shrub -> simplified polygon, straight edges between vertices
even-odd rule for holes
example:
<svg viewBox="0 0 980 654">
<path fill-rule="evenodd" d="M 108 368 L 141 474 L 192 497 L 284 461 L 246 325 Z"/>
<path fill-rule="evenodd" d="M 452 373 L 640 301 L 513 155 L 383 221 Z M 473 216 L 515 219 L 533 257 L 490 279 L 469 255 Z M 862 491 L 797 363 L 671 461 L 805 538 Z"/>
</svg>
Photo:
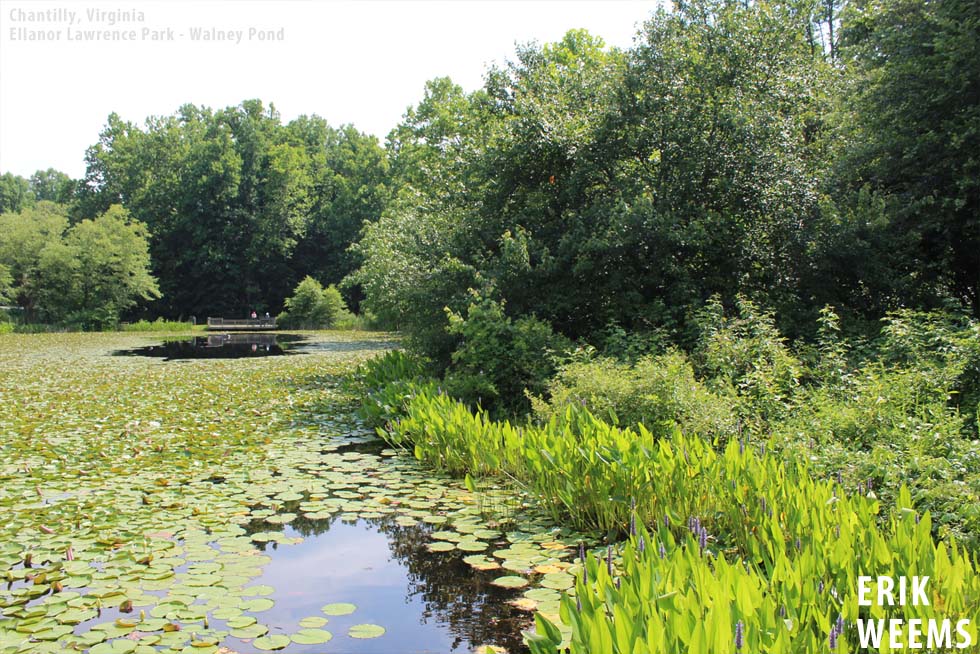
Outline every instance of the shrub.
<svg viewBox="0 0 980 654">
<path fill-rule="evenodd" d="M 334 327 L 341 321 L 349 318 L 350 314 L 339 291 L 332 285 L 325 288 L 317 281 L 308 275 L 297 285 L 292 296 L 285 301 L 285 311 L 277 317 L 278 323 L 283 327 L 295 329 L 321 329 Z"/>
<path fill-rule="evenodd" d="M 170 332 L 187 331 L 191 330 L 195 327 L 189 322 L 169 321 L 162 318 L 158 318 L 154 321 L 140 320 L 134 323 L 122 324 L 118 328 L 125 332 Z"/>
<path fill-rule="evenodd" d="M 773 315 L 760 309 L 745 297 L 739 297 L 736 316 L 726 316 L 720 301 L 715 297 L 700 311 L 696 319 L 700 332 L 699 342 L 694 354 L 697 372 L 708 381 L 709 387 L 722 394 L 732 393 L 739 399 L 733 407 L 746 427 L 757 433 L 766 433 L 771 422 L 786 416 L 794 406 L 802 372 L 802 364 L 792 353 L 776 327 Z"/>
<path fill-rule="evenodd" d="M 738 432 L 737 420 L 730 410 L 732 398 L 713 393 L 695 378 L 693 368 L 684 353 L 673 351 L 661 355 L 643 357 L 632 366 L 607 358 L 592 358 L 586 351 L 562 366 L 548 387 L 550 401 L 546 402 L 538 398 L 533 401 L 536 416 L 542 422 L 561 417 L 568 405 L 583 405 L 596 415 L 615 424 L 634 427 L 642 423 L 656 435 L 665 435 L 677 424 L 686 433 L 699 435 L 713 441 L 723 441 Z"/>
<path fill-rule="evenodd" d="M 548 379 L 555 373 L 555 357 L 571 348 L 568 340 L 553 332 L 549 324 L 532 316 L 523 317 L 513 320 L 504 314 L 504 304 L 475 294 L 475 299 L 469 306 L 465 317 L 447 310 L 449 321 L 448 331 L 460 338 L 460 343 L 452 355 L 452 363 L 444 378 L 448 393 L 472 403 L 479 403 L 500 412 L 515 414 L 526 412 L 531 406 L 526 394 L 541 395 L 545 391 Z"/>
</svg>

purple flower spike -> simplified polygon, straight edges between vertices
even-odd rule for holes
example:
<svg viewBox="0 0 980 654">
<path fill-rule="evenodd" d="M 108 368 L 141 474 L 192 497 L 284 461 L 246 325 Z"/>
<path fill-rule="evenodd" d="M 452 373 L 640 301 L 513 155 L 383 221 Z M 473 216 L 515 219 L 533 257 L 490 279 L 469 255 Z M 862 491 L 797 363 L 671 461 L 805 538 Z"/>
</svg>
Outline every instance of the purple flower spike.
<svg viewBox="0 0 980 654">
<path fill-rule="evenodd" d="M 829 648 L 834 651 L 837 647 L 838 638 L 838 634 L 836 628 L 832 628 L 832 629 L 829 635 Z"/>
<path fill-rule="evenodd" d="M 670 521 L 669 516 L 665 514 L 664 517 L 664 524 L 665 528 L 669 529 L 670 527 Z"/>
<path fill-rule="evenodd" d="M 585 553 L 584 543 L 580 542 L 579 547 L 579 558 L 583 563 L 584 564 L 586 556 Z"/>
<path fill-rule="evenodd" d="M 642 535 L 639 537 L 637 549 L 639 553 L 643 553 L 645 550 L 645 540 L 643 536 Z"/>
<path fill-rule="evenodd" d="M 706 529 L 702 527 L 699 533 L 699 545 L 702 552 L 706 549 L 707 543 L 708 533 Z"/>
<path fill-rule="evenodd" d="M 666 550 L 662 541 L 659 544 L 659 554 L 661 559 L 667 558 L 666 557 Z"/>
<path fill-rule="evenodd" d="M 735 626 L 735 646 L 736 650 L 741 650 L 744 645 L 744 625 L 742 621 L 738 621 Z"/>
</svg>

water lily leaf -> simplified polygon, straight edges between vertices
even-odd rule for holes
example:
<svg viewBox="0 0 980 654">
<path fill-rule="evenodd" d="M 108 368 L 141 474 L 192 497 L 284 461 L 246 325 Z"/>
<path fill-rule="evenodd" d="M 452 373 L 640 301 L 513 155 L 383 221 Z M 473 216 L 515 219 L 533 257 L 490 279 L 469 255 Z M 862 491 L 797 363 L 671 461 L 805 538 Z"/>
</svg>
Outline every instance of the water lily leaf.
<svg viewBox="0 0 980 654">
<path fill-rule="evenodd" d="M 315 616 L 309 616 L 311 617 L 306 617 L 299 620 L 299 626 L 306 628 L 318 628 L 328 624 L 328 619 L 323 617 Z"/>
<path fill-rule="evenodd" d="M 98 644 L 94 646 L 89 650 L 89 654 L 132 654 L 136 648 L 137 644 L 136 641 L 125 639 L 118 639 Z"/>
<path fill-rule="evenodd" d="M 493 585 L 504 588 L 523 588 L 529 584 L 528 580 L 522 577 L 514 576 L 502 576 L 504 577 L 499 577 L 490 582 Z"/>
<path fill-rule="evenodd" d="M 305 628 L 290 636 L 292 641 L 300 644 L 311 645 L 327 643 L 333 636 L 331 632 L 316 628 Z"/>
<path fill-rule="evenodd" d="M 272 608 L 275 604 L 273 600 L 266 598 L 257 598 L 255 599 L 247 600 L 240 603 L 239 606 L 243 611 L 252 612 L 261 612 Z"/>
<path fill-rule="evenodd" d="M 257 623 L 256 617 L 241 615 L 230 618 L 226 621 L 227 626 L 232 629 L 242 629 Z"/>
<path fill-rule="evenodd" d="M 348 634 L 351 638 L 366 639 L 370 639 L 380 637 L 386 632 L 385 628 L 375 624 L 358 624 L 350 627 Z"/>
<path fill-rule="evenodd" d="M 268 627 L 261 624 L 253 624 L 246 627 L 233 629 L 229 632 L 233 637 L 243 639 L 250 639 L 262 636 L 268 633 Z"/>
<path fill-rule="evenodd" d="M 321 611 L 328 616 L 339 616 L 351 614 L 357 609 L 356 605 L 351 603 L 332 603 L 326 605 L 321 608 Z"/>
<path fill-rule="evenodd" d="M 288 646 L 291 641 L 290 637 L 282 634 L 275 634 L 273 635 L 265 636 L 255 639 L 252 644 L 255 648 L 266 651 L 280 650 Z"/>
</svg>

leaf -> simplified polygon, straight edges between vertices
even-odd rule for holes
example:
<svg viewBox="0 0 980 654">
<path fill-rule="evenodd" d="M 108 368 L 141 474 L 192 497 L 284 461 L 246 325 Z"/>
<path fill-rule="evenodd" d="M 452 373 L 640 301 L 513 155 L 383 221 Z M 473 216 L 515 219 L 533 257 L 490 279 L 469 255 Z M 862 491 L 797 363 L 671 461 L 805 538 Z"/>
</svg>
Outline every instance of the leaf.
<svg viewBox="0 0 980 654">
<path fill-rule="evenodd" d="M 348 634 L 351 638 L 366 639 L 373 639 L 381 636 L 386 632 L 385 628 L 375 624 L 358 624 L 350 627 Z"/>
<path fill-rule="evenodd" d="M 321 611 L 328 616 L 341 616 L 353 613 L 357 607 L 351 603 L 333 603 L 325 605 L 321 609 Z"/>
</svg>

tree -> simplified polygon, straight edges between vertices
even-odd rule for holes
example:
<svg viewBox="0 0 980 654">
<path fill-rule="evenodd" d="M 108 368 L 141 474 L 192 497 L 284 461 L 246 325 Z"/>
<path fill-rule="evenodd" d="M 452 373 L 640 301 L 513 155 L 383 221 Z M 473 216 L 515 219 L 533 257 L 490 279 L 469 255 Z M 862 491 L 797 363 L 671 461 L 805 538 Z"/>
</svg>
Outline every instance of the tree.
<svg viewBox="0 0 980 654">
<path fill-rule="evenodd" d="M 34 196 L 37 201 L 48 201 L 65 204 L 71 201 L 75 190 L 75 182 L 66 174 L 49 167 L 47 170 L 39 170 L 33 174 L 29 180 L 29 186 Z"/>
<path fill-rule="evenodd" d="M 0 303 L 7 303 L 11 301 L 13 288 L 13 279 L 7 266 L 3 264 L 0 264 Z"/>
<path fill-rule="evenodd" d="M 332 285 L 325 288 L 317 281 L 308 275 L 299 283 L 290 297 L 284 301 L 285 311 L 277 317 L 278 323 L 286 327 L 304 329 L 320 329 L 334 327 L 339 320 L 349 313 L 337 288 Z"/>
<path fill-rule="evenodd" d="M 28 180 L 8 172 L 0 176 L 0 213 L 12 212 L 16 213 L 35 204 Z"/>
<path fill-rule="evenodd" d="M 150 274 L 150 258 L 147 240 L 148 235 L 145 225 L 131 219 L 127 211 L 118 205 L 113 205 L 103 214 L 93 220 L 85 220 L 70 229 L 65 239 L 67 254 L 76 262 L 70 296 L 74 301 L 75 314 L 68 317 L 100 328 L 117 321 L 121 313 L 143 301 L 159 298 L 160 294 L 156 281 Z"/>
<path fill-rule="evenodd" d="M 881 199 L 884 220 L 883 243 L 888 249 L 873 254 L 896 262 L 888 278 L 879 280 L 881 294 L 893 295 L 895 305 L 936 306 L 953 297 L 980 317 L 980 159 L 977 154 L 980 150 L 980 5 L 972 0 L 897 0 L 886 2 L 867 0 L 853 3 L 845 17 L 842 51 L 850 65 L 851 83 L 842 105 L 844 121 L 839 140 L 843 145 L 835 180 L 842 217 L 870 194 Z"/>
<path fill-rule="evenodd" d="M 0 215 L 0 263 L 6 266 L 12 278 L 11 300 L 25 308 L 25 317 L 29 322 L 38 319 L 37 310 L 38 291 L 42 288 L 40 264 L 41 252 L 51 244 L 59 242 L 68 227 L 68 221 L 64 207 L 47 201 L 43 201 L 31 208 L 25 209 L 18 213 L 7 213 Z"/>
<path fill-rule="evenodd" d="M 10 271 L 13 298 L 25 308 L 27 320 L 77 324 L 87 327 L 103 327 L 116 323 L 121 313 L 143 301 L 160 297 L 156 281 L 149 273 L 150 261 L 145 226 L 131 219 L 126 211 L 118 205 L 111 205 L 108 211 L 93 220 L 84 220 L 69 228 L 64 207 L 43 200 L 34 209 L 0 216 L 0 264 Z"/>
</svg>

